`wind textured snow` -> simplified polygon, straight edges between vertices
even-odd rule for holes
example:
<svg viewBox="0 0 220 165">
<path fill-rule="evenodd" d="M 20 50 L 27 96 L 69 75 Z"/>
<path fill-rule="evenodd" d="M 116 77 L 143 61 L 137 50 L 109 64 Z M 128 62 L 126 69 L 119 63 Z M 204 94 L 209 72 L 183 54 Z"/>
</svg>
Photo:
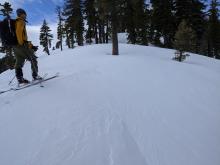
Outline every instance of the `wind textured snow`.
<svg viewBox="0 0 220 165">
<path fill-rule="evenodd" d="M 0 95 L 0 165 L 130 165 L 220 165 L 220 159 L 220 101 L 220 61 L 193 54 L 187 60 L 182 63 L 171 60 L 174 54 L 174 50 L 149 47 L 120 44 L 120 56 L 110 56 L 111 44 L 80 47 L 62 52 L 54 51 L 52 56 L 40 56 L 39 61 L 40 72 L 51 74 L 59 72 L 59 77 L 50 81 L 44 82 L 45 88 L 33 87 Z M 9 81 L 14 75 L 14 71 L 8 71 L 0 75 L 0 89 L 5 89 Z M 24 77 L 31 78 L 31 73 L 30 65 L 26 65 L 24 69 Z"/>
</svg>

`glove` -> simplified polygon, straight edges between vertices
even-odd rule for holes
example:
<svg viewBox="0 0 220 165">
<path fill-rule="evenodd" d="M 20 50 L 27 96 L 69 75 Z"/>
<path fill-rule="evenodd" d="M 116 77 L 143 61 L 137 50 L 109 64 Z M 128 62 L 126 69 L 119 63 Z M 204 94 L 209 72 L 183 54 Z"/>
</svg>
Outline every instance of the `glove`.
<svg viewBox="0 0 220 165">
<path fill-rule="evenodd" d="M 29 49 L 32 49 L 33 48 L 33 44 L 29 41 L 28 40 L 28 45 Z"/>
<path fill-rule="evenodd" d="M 21 45 L 27 48 L 32 49 L 33 43 L 32 45 L 31 41 L 24 41 L 23 45 Z"/>
<path fill-rule="evenodd" d="M 38 50 L 38 46 L 33 46 L 32 44 L 32 50 L 36 52 Z"/>
</svg>

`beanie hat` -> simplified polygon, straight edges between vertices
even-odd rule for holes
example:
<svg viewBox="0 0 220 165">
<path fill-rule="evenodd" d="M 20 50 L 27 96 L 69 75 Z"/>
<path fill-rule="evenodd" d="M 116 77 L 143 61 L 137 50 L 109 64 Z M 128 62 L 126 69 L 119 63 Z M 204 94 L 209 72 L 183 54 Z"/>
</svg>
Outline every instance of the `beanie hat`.
<svg viewBox="0 0 220 165">
<path fill-rule="evenodd" d="M 27 15 L 24 9 L 19 8 L 18 10 L 17 8 L 16 14 L 17 12 L 17 16 L 19 16 L 23 14 Z"/>
</svg>

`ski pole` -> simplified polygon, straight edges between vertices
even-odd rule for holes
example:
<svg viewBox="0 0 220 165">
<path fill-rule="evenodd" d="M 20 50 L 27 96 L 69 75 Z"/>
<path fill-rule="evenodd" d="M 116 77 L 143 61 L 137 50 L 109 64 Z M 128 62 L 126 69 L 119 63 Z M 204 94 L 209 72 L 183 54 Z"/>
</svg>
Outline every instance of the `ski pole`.
<svg viewBox="0 0 220 165">
<path fill-rule="evenodd" d="M 11 84 L 14 80 L 16 76 L 16 74 L 9 83 L 8 85 L 12 85 Z"/>
<path fill-rule="evenodd" d="M 12 85 L 11 84 L 14 80 L 16 76 L 15 74 L 14 76 L 10 81 L 8 85 Z M 24 63 L 25 64 L 26 63 L 26 59 Z"/>
</svg>

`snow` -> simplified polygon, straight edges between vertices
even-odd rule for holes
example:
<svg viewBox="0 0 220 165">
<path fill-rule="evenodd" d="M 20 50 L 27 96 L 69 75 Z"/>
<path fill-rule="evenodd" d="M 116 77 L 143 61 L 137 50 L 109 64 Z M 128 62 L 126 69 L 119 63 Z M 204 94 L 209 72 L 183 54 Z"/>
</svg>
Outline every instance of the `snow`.
<svg viewBox="0 0 220 165">
<path fill-rule="evenodd" d="M 118 42 L 120 43 L 124 43 L 124 44 L 128 42 L 127 38 L 128 34 L 126 33 L 118 33 Z"/>
<path fill-rule="evenodd" d="M 171 60 L 174 55 L 174 50 L 124 44 L 119 44 L 120 56 L 111 56 L 111 44 L 90 46 L 78 47 L 72 50 L 66 50 L 61 53 L 59 50 L 54 51 L 51 56 L 40 56 L 38 60 L 41 76 L 45 73 L 52 75 L 57 72 L 61 73 L 59 77 L 44 83 L 44 88 L 36 86 L 15 92 L 11 92 L 0 95 L 0 164 L 5 165 L 89 165 L 135 165 L 216 165 L 220 165 L 220 107 L 220 61 L 193 54 L 182 63 Z M 14 77 L 14 71 L 7 71 L 0 75 L 0 89 L 8 89 L 8 82 Z M 30 66 L 27 62 L 24 68 L 24 76 L 31 79 Z"/>
<path fill-rule="evenodd" d="M 0 58 L 3 58 L 5 55 L 2 53 L 0 53 Z"/>
</svg>

